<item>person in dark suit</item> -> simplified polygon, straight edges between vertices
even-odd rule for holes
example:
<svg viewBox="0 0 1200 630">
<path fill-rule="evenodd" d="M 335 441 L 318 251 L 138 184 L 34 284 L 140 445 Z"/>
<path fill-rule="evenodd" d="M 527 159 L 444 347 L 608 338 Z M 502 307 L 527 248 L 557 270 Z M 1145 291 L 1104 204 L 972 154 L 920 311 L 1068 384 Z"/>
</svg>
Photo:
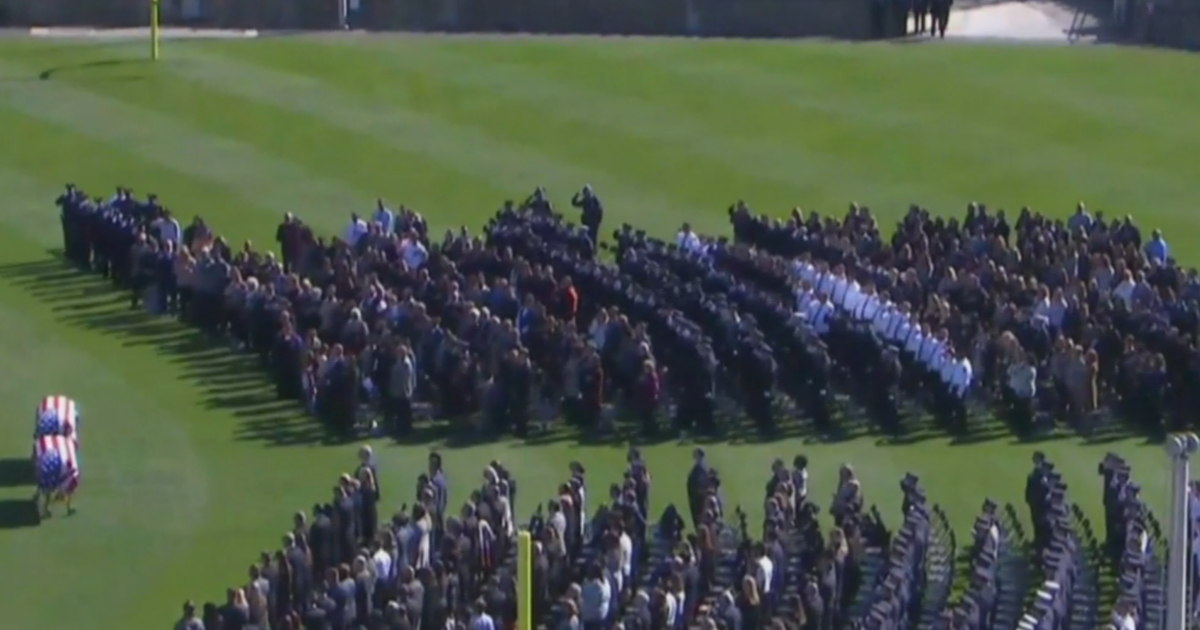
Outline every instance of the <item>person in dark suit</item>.
<svg viewBox="0 0 1200 630">
<path fill-rule="evenodd" d="M 348 562 L 357 550 L 356 522 L 358 516 L 356 512 L 353 499 L 349 496 L 346 484 L 340 484 L 334 488 L 332 521 L 334 533 L 334 553 L 333 558 L 336 563 Z"/>
<path fill-rule="evenodd" d="M 603 218 L 603 206 L 599 199 L 594 193 L 590 185 L 585 185 L 579 192 L 574 195 L 571 202 L 574 207 L 581 209 L 581 224 L 587 228 L 588 235 L 594 245 L 598 245 L 598 237 Z"/>
<path fill-rule="evenodd" d="M 286 572 L 290 580 L 287 588 L 290 602 L 293 607 L 302 607 L 307 602 L 312 590 L 312 567 L 307 557 L 306 549 L 302 545 L 302 540 L 289 535 L 285 540 L 285 555 L 287 568 Z M 285 572 L 281 571 L 281 583 Z"/>
<path fill-rule="evenodd" d="M 335 566 L 335 536 L 332 518 L 332 505 L 313 505 L 313 516 L 309 529 L 308 538 L 315 572 L 322 575 L 325 569 Z"/>
<path fill-rule="evenodd" d="M 228 589 L 227 594 L 227 602 L 220 609 L 221 628 L 225 630 L 244 630 L 249 622 L 249 611 L 244 592 L 240 589 Z"/>
<path fill-rule="evenodd" d="M 359 536 L 361 541 L 374 541 L 378 523 L 378 505 L 380 496 L 378 490 L 376 473 L 372 466 L 366 462 L 362 462 L 356 472 L 355 479 L 358 485 L 358 493 L 359 521 L 361 528 Z"/>
<path fill-rule="evenodd" d="M 704 449 L 697 448 L 693 453 L 694 464 L 687 478 L 687 491 L 690 511 L 694 527 L 698 527 L 701 522 L 701 516 L 707 494 L 712 470 L 707 464 Z"/>
</svg>

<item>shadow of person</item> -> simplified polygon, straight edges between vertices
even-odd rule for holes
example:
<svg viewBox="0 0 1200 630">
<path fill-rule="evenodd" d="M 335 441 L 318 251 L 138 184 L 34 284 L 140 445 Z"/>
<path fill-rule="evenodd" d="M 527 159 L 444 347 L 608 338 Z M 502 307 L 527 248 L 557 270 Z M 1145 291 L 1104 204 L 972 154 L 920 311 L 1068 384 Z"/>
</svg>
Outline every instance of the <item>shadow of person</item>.
<svg viewBox="0 0 1200 630">
<path fill-rule="evenodd" d="M 0 499 L 0 530 L 18 529 L 38 526 L 41 522 L 36 503 L 30 499 Z"/>
<path fill-rule="evenodd" d="M 0 458 L 0 488 L 5 488 L 25 486 L 32 486 L 34 483 L 33 472 L 30 459 L 10 458 Z"/>
</svg>

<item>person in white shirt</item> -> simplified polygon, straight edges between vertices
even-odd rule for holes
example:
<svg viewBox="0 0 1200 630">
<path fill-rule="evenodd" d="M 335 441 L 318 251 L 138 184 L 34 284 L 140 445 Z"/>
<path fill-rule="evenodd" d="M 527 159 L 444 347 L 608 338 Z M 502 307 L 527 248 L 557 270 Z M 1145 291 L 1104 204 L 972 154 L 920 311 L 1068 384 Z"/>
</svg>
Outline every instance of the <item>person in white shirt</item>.
<svg viewBox="0 0 1200 630">
<path fill-rule="evenodd" d="M 352 213 L 350 222 L 347 226 L 344 232 L 344 241 L 351 246 L 356 246 L 361 238 L 368 234 L 369 228 L 366 222 L 359 217 L 356 213 Z"/>
<path fill-rule="evenodd" d="M 812 306 L 816 299 L 808 283 L 804 283 L 805 286 L 796 290 L 796 310 L 798 314 L 802 314 L 807 317 Z"/>
<path fill-rule="evenodd" d="M 689 223 L 684 223 L 681 228 L 676 237 L 676 243 L 679 248 L 691 252 L 699 251 L 702 246 L 702 242 L 692 229 Z"/>
<path fill-rule="evenodd" d="M 855 311 L 857 320 L 868 324 L 873 325 L 877 315 L 883 309 L 885 302 L 881 297 L 875 294 L 874 286 L 869 282 L 860 288 L 857 294 Z"/>
<path fill-rule="evenodd" d="M 941 374 L 943 381 L 942 387 L 937 396 L 937 414 L 946 422 L 960 430 L 966 430 L 966 398 L 971 382 L 971 367 L 968 359 L 956 357 L 952 346 L 947 341 L 938 341 L 944 348 L 944 366 Z"/>
<path fill-rule="evenodd" d="M 835 277 L 831 297 L 833 304 L 839 308 L 844 309 L 847 307 L 847 296 L 851 290 L 853 281 L 847 277 L 843 267 L 840 265 L 835 268 L 834 273 Z"/>
<path fill-rule="evenodd" d="M 933 359 L 933 367 L 943 384 L 948 390 L 952 390 L 954 376 L 957 370 L 957 364 L 953 355 L 953 351 L 948 348 L 944 348 Z"/>
<path fill-rule="evenodd" d="M 799 278 L 803 281 L 807 281 L 811 286 L 816 284 L 818 273 L 818 269 L 811 261 L 809 254 L 804 254 L 801 258 L 801 262 L 802 262 L 799 273 Z"/>
<path fill-rule="evenodd" d="M 939 355 L 943 345 L 937 337 L 926 335 L 919 348 L 918 359 L 923 366 L 930 371 L 936 371 L 935 366 L 935 358 Z"/>
<path fill-rule="evenodd" d="M 874 313 L 870 320 L 872 328 L 876 334 L 882 339 L 888 342 L 892 341 L 889 336 L 896 314 L 894 306 L 890 302 L 876 302 L 876 308 Z"/>
<path fill-rule="evenodd" d="M 794 279 L 811 281 L 815 271 L 813 265 L 805 258 L 795 260 L 792 264 L 792 276 Z"/>
<path fill-rule="evenodd" d="M 1133 298 L 1136 284 L 1130 271 L 1124 270 L 1121 282 L 1113 289 L 1113 296 L 1123 301 L 1127 307 L 1132 308 L 1133 304 Z"/>
<path fill-rule="evenodd" d="M 631 577 L 632 567 L 632 541 L 628 534 L 622 529 L 618 540 L 620 564 L 620 570 L 623 577 L 627 580 Z"/>
<path fill-rule="evenodd" d="M 1069 305 L 1061 289 L 1056 288 L 1049 302 L 1049 307 L 1046 314 L 1050 327 L 1057 331 L 1061 329 L 1069 309 Z"/>
<path fill-rule="evenodd" d="M 823 294 L 819 296 L 820 297 L 809 305 L 808 321 L 818 336 L 824 336 L 830 331 L 830 319 L 833 313 L 834 308 L 827 295 Z"/>
<path fill-rule="evenodd" d="M 1049 291 L 1046 287 L 1042 286 L 1037 289 L 1037 296 L 1033 306 L 1033 315 L 1044 317 L 1048 320 L 1051 307 Z"/>
<path fill-rule="evenodd" d="M 961 357 L 955 362 L 950 384 L 953 392 L 959 399 L 965 399 L 969 392 L 973 379 L 973 369 L 971 363 L 967 357 Z"/>
<path fill-rule="evenodd" d="M 1113 610 L 1112 617 L 1112 622 L 1117 630 L 1137 630 L 1137 623 L 1132 602 L 1126 599 L 1122 599 Z"/>
<path fill-rule="evenodd" d="M 424 245 L 417 238 L 407 238 L 401 243 L 400 250 L 401 257 L 410 269 L 419 269 L 424 265 L 428 258 L 428 253 Z"/>
<path fill-rule="evenodd" d="M 889 341 L 903 348 L 913 328 L 908 313 L 907 305 L 901 303 L 896 308 L 891 327 L 887 336 Z"/>
<path fill-rule="evenodd" d="M 905 352 L 915 361 L 919 361 L 919 353 L 920 349 L 924 344 L 926 335 L 928 334 L 928 327 L 924 325 L 913 325 L 910 329 L 905 338 L 904 347 Z"/>
<path fill-rule="evenodd" d="M 395 215 L 385 204 L 383 199 L 377 200 L 376 209 L 372 217 L 372 222 L 378 224 L 382 233 L 389 236 L 393 231 L 395 220 Z"/>
<path fill-rule="evenodd" d="M 394 566 L 394 561 L 391 555 L 383 546 L 379 546 L 373 554 L 372 559 L 375 570 L 376 580 L 381 582 L 393 580 L 396 576 L 393 572 Z"/>
<path fill-rule="evenodd" d="M 774 566 L 772 561 L 760 544 L 755 550 L 757 557 L 755 561 L 755 578 L 760 588 L 760 592 L 763 596 L 770 594 L 774 573 Z"/>
<path fill-rule="evenodd" d="M 816 279 L 815 290 L 819 293 L 830 295 L 834 287 L 836 276 L 830 272 L 827 263 L 823 262 L 819 264 L 816 275 Z"/>
</svg>

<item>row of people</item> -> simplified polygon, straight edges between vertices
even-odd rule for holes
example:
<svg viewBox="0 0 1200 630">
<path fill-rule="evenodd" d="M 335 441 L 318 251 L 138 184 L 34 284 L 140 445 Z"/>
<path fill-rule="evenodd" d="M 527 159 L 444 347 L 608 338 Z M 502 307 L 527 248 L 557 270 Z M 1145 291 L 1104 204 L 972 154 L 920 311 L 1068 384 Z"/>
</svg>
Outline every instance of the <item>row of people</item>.
<svg viewBox="0 0 1200 630">
<path fill-rule="evenodd" d="M 1027 480 L 1025 493 L 1034 535 L 1032 546 L 1035 567 L 1044 578 L 1037 587 L 1034 600 L 1017 624 L 1020 630 L 1061 630 L 1072 627 L 1073 623 L 1095 624 L 1094 610 L 1088 610 L 1096 594 L 1095 575 L 1087 565 L 1088 560 L 1074 522 L 1073 506 L 1066 496 L 1066 485 L 1052 463 L 1039 452 L 1033 458 L 1034 468 Z M 1092 618 L 1086 618 L 1090 611 Z"/>
<path fill-rule="evenodd" d="M 934 334 L 936 352 L 914 351 L 924 370 L 941 374 L 946 354 L 971 365 L 971 382 L 977 390 L 1005 392 L 1005 405 L 1026 431 L 1038 415 L 1048 424 L 1059 418 L 1085 419 L 1111 399 L 1149 425 L 1184 421 L 1181 411 L 1189 406 L 1200 372 L 1194 361 L 1200 276 L 1175 264 L 1160 233 L 1144 242 L 1133 220 L 1109 221 L 1081 207 L 1068 221 L 1054 220 L 1025 209 L 1012 224 L 1003 213 L 972 204 L 964 218 L 942 219 L 914 206 L 888 241 L 867 209 L 854 206 L 842 221 L 796 211 L 787 222 L 755 215 L 743 203 L 729 209 L 736 241 L 767 255 L 795 262 L 811 256 L 813 270 L 798 262 L 804 274 L 798 281 L 805 291 L 825 292 L 830 301 L 849 294 L 858 314 L 900 311 L 912 334 Z M 901 337 L 881 326 L 889 344 L 908 349 L 908 334 Z M 869 285 L 879 304 L 856 297 Z M 840 278 L 852 288 L 835 292 Z"/>
</svg>

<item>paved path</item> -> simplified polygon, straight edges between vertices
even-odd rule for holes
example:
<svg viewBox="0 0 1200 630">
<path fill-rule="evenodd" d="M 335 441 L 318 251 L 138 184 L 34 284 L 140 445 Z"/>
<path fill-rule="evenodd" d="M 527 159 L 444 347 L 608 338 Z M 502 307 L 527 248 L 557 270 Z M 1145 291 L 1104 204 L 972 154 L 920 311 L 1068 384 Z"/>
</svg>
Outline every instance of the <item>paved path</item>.
<svg viewBox="0 0 1200 630">
<path fill-rule="evenodd" d="M 1093 43 L 1100 23 L 1097 18 L 1058 3 L 1037 1 L 1031 2 L 1012 1 L 958 9 L 953 12 L 947 33 L 947 38 L 1023 41 L 1045 43 Z"/>
</svg>

